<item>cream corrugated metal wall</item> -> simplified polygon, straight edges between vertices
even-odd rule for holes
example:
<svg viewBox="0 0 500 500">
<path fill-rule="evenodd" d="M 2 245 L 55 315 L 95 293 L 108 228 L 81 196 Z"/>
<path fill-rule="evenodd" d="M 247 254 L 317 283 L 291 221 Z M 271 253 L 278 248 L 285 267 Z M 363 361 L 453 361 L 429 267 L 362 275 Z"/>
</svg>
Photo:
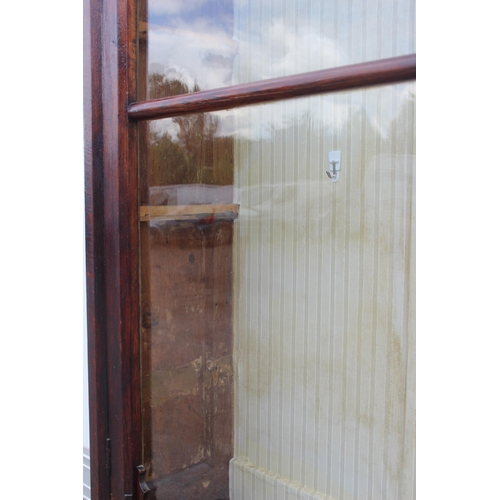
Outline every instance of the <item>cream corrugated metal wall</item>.
<svg viewBox="0 0 500 500">
<path fill-rule="evenodd" d="M 297 123 L 271 132 L 271 137 L 260 141 L 241 141 L 238 157 L 237 197 L 241 207 L 235 234 L 235 353 L 236 383 L 235 456 L 278 476 L 336 498 L 411 498 L 413 489 L 414 417 L 414 281 L 413 272 L 414 170 L 412 114 L 412 86 L 406 85 L 331 98 L 344 113 L 343 117 L 333 115 L 334 127 L 319 123 L 330 111 L 325 98 L 309 99 L 309 105 L 315 112 Z M 334 185 L 326 176 L 328 150 L 339 149 L 342 153 L 341 179 Z M 397 116 L 381 132 L 375 125 L 383 120 L 383 94 L 394 104 L 406 99 Z M 300 103 L 275 104 L 272 110 L 254 109 L 263 124 L 270 112 L 280 116 Z M 356 98 L 376 109 L 371 119 L 354 103 L 346 108 L 346 102 Z M 251 495 L 235 492 L 233 498 L 268 498 L 257 492 Z M 241 482 L 241 488 L 257 484 Z"/>
<path fill-rule="evenodd" d="M 231 499 L 245 500 L 317 498 L 382 500 L 415 498 L 415 353 L 414 196 L 415 180 L 414 83 L 336 95 L 323 96 L 236 111 L 236 197 L 242 208 L 235 226 L 235 457 L 231 464 Z M 405 29 L 403 10 L 414 8 L 402 2 L 359 3 L 273 2 L 299 17 L 302 4 L 322 11 L 318 33 L 324 34 L 328 22 L 340 27 L 338 12 L 343 9 L 353 22 L 336 38 L 351 41 L 349 61 L 337 57 L 332 65 L 411 52 L 412 38 L 405 47 L 392 32 Z M 340 181 L 334 184 L 326 177 L 329 150 L 342 151 Z M 265 19 L 264 6 L 254 1 L 242 17 L 250 26 L 249 32 Z M 299 71 L 317 69 L 299 56 L 294 60 Z M 300 52 L 311 53 L 311 37 L 300 37 Z M 239 62 L 250 80 L 253 57 Z M 355 15 L 357 5 L 363 6 L 365 14 L 360 20 Z M 402 18 L 402 23 L 391 31 L 391 21 Z M 326 16 L 327 9 L 336 9 L 337 17 Z M 368 19 L 368 9 L 374 9 L 373 19 Z M 265 77 L 280 76 L 272 71 Z M 352 53 L 356 44 L 358 59 Z M 332 47 L 343 45 L 332 40 Z"/>
<path fill-rule="evenodd" d="M 415 0 L 234 0 L 234 38 L 237 42 L 238 50 L 234 61 L 233 84 L 246 82 L 403 55 L 415 53 Z"/>
</svg>

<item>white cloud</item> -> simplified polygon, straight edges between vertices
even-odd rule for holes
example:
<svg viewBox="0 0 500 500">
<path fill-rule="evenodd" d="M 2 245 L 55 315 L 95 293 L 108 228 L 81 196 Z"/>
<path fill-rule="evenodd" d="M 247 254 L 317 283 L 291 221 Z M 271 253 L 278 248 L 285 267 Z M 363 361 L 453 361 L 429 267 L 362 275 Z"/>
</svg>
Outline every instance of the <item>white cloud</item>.
<svg viewBox="0 0 500 500">
<path fill-rule="evenodd" d="M 149 62 L 178 78 L 182 78 L 191 88 L 196 81 L 202 90 L 311 71 L 364 61 L 375 51 L 382 57 L 397 55 L 406 42 L 411 52 L 412 34 L 400 28 L 398 32 L 398 43 L 393 46 L 387 42 L 389 34 L 392 40 L 392 32 L 383 34 L 384 39 L 378 40 L 380 26 L 395 26 L 392 6 L 376 10 L 380 17 L 364 20 L 372 11 L 370 6 L 363 10 L 352 7 L 352 22 L 359 34 L 352 36 L 348 29 L 349 2 L 341 2 L 335 7 L 325 1 L 322 11 L 315 5 L 310 9 L 307 2 L 292 2 L 280 12 L 278 6 L 258 0 L 234 0 L 234 24 L 232 36 L 218 24 L 220 20 L 198 17 L 188 23 L 175 16 L 171 18 L 172 27 L 150 26 L 149 41 Z M 271 138 L 273 132 L 287 127 L 293 122 L 311 114 L 315 127 L 338 128 L 357 115 L 364 114 L 370 126 L 382 137 L 386 137 L 392 121 L 409 97 L 409 86 L 401 85 L 395 87 L 384 87 L 366 92 L 359 91 L 297 100 L 292 103 L 282 103 L 215 113 L 221 118 L 219 134 L 254 140 Z M 182 10 L 181 0 L 152 0 L 154 9 L 178 13 Z M 195 5 L 200 6 L 208 0 L 196 0 L 189 3 L 189 10 Z M 411 0 L 397 0 L 399 12 Z M 399 22 L 405 28 L 404 19 Z"/>
<path fill-rule="evenodd" d="M 240 31 L 236 31 L 236 36 L 240 41 L 241 48 L 238 55 L 236 77 L 237 83 L 272 78 L 322 69 L 333 66 L 345 64 L 345 57 L 333 38 L 317 32 L 314 27 L 306 24 L 290 26 L 284 19 L 274 18 L 261 25 L 251 33 L 247 33 L 247 26 L 240 27 Z"/>
<path fill-rule="evenodd" d="M 183 76 L 187 84 L 192 87 L 196 81 L 203 90 L 226 86 L 232 83 L 233 66 L 232 61 L 238 49 L 238 44 L 219 29 L 216 29 L 208 23 L 202 24 L 198 23 L 196 31 L 182 28 L 168 28 L 152 26 L 149 33 L 149 65 L 161 65 L 165 71 L 172 69 Z"/>
</svg>

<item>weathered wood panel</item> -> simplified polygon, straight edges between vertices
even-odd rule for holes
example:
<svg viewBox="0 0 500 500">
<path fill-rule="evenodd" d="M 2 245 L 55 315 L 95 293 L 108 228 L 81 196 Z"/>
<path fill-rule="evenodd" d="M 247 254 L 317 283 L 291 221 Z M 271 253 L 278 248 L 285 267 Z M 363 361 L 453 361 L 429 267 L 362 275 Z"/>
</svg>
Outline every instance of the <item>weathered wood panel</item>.
<svg viewBox="0 0 500 500">
<path fill-rule="evenodd" d="M 166 221 L 153 223 L 142 223 L 142 234 L 148 232 L 147 247 L 142 249 L 149 254 L 142 267 L 143 423 L 144 457 L 147 482 L 156 490 L 154 494 L 155 498 L 210 499 L 228 498 L 228 465 L 232 455 L 233 384 L 232 361 L 232 239 L 233 229 L 231 221 L 217 221 L 211 224 Z"/>
</svg>

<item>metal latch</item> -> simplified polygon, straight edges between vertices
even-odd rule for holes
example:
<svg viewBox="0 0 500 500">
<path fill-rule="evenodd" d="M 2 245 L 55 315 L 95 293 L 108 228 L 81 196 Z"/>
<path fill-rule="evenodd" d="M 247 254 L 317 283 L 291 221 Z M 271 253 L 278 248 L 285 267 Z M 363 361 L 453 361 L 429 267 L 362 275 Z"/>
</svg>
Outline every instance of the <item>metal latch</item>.
<svg viewBox="0 0 500 500">
<path fill-rule="evenodd" d="M 340 172 L 341 151 L 329 151 L 329 159 L 330 171 L 326 172 L 328 176 L 333 182 L 337 182 L 339 180 Z"/>
<path fill-rule="evenodd" d="M 140 489 L 140 494 L 141 500 L 145 500 L 148 496 L 147 494 L 151 491 L 151 489 L 146 481 L 145 477 L 146 475 L 146 470 L 143 464 L 137 466 L 138 478 L 139 485 Z"/>
</svg>

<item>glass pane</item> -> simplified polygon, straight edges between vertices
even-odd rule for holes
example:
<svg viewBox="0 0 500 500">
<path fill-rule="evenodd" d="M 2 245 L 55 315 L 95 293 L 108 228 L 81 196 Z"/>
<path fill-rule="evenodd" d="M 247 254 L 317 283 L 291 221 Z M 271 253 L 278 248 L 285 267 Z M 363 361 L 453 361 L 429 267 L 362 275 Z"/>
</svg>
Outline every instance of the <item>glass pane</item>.
<svg viewBox="0 0 500 500">
<path fill-rule="evenodd" d="M 228 111 L 162 120 L 144 125 L 141 155 L 142 307 L 144 464 L 158 500 L 197 498 L 213 500 L 229 498 L 228 468 L 233 499 L 299 498 L 298 490 L 317 497 L 386 500 L 414 499 L 415 407 L 414 270 L 415 180 L 414 83 L 356 92 L 319 96 Z M 340 151 L 339 179 L 334 183 L 328 176 L 330 151 Z"/>
<path fill-rule="evenodd" d="M 170 0 L 144 0 L 140 10 L 140 77 L 143 89 L 140 99 L 149 99 L 214 88 L 408 54 L 415 52 L 415 0 L 385 0 L 381 2 L 368 2 L 364 0 L 274 0 L 198 0 L 192 1 Z"/>
</svg>

